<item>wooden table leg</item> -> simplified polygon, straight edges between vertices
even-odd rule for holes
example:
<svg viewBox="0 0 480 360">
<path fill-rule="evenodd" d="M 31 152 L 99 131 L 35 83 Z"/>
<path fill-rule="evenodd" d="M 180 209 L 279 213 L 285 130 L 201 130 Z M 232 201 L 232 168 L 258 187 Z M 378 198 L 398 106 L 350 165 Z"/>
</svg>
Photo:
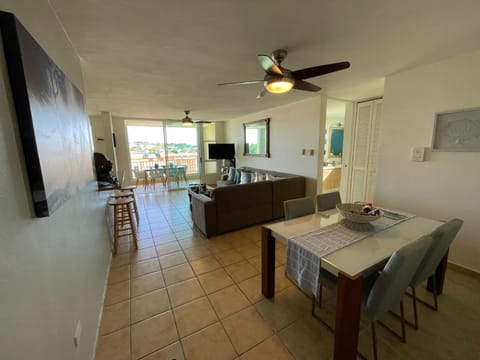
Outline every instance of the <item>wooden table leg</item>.
<svg viewBox="0 0 480 360">
<path fill-rule="evenodd" d="M 449 250 L 448 252 L 448 249 L 446 253 L 437 267 L 436 271 L 434 275 L 436 279 L 436 289 L 437 295 L 440 295 L 443 291 L 444 282 L 446 270 L 447 269 Z M 431 292 L 433 292 L 433 279 L 429 277 L 427 285 L 427 290 Z"/>
<path fill-rule="evenodd" d="M 335 326 L 334 360 L 355 360 L 357 355 L 358 337 L 359 333 L 362 289 L 362 277 L 358 276 L 353 278 L 340 272 L 338 276 L 337 289 L 336 317 Z"/>
<path fill-rule="evenodd" d="M 271 230 L 265 227 L 262 227 L 262 293 L 266 298 L 270 298 L 274 296 L 275 286 L 275 238 L 271 235 Z"/>
</svg>

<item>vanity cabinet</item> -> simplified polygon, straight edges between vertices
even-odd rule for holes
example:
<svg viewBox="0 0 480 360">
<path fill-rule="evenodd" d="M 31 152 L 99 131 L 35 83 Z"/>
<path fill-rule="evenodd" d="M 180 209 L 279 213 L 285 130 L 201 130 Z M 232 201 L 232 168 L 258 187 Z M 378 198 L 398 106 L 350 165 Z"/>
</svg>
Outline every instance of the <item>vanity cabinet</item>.
<svg viewBox="0 0 480 360">
<path fill-rule="evenodd" d="M 341 175 L 341 167 L 330 168 L 328 167 L 324 167 L 323 172 L 323 191 L 328 191 L 333 189 L 337 189 L 340 187 Z"/>
</svg>

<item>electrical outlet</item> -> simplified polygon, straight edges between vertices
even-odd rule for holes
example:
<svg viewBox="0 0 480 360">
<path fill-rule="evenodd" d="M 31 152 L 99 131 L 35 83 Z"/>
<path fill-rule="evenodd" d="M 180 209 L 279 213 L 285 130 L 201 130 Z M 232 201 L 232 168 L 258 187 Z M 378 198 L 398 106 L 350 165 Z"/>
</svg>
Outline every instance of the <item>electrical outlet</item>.
<svg viewBox="0 0 480 360">
<path fill-rule="evenodd" d="M 74 343 L 75 347 L 77 347 L 79 346 L 82 330 L 81 322 L 82 321 L 78 320 L 74 336 Z"/>
<path fill-rule="evenodd" d="M 309 151 L 309 155 L 312 156 L 314 156 L 314 149 L 310 149 Z"/>
<path fill-rule="evenodd" d="M 306 155 L 306 149 L 302 149 L 301 153 L 302 155 Z"/>
</svg>

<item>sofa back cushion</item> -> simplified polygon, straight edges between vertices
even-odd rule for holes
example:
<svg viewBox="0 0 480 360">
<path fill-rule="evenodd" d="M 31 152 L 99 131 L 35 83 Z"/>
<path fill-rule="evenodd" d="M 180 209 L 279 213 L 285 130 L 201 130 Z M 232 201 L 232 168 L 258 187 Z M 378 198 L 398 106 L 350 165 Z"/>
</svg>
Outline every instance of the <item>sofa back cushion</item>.
<svg viewBox="0 0 480 360">
<path fill-rule="evenodd" d="M 219 233 L 225 232 L 259 223 L 269 221 L 272 217 L 272 182 L 259 182 L 247 184 L 234 185 L 218 188 L 213 192 L 213 199 L 216 204 L 217 216 L 217 228 Z"/>
<path fill-rule="evenodd" d="M 305 177 L 301 176 L 291 176 L 293 177 L 288 177 L 271 181 L 272 185 L 272 213 L 274 219 L 279 218 L 284 216 L 284 208 L 283 204 L 285 200 L 287 200 L 305 197 Z"/>
</svg>

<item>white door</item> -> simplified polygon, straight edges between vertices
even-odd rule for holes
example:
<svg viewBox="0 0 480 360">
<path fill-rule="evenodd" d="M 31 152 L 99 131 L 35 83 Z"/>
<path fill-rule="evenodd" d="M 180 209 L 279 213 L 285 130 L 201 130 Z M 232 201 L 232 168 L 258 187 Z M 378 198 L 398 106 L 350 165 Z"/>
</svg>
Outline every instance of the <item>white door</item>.
<svg viewBox="0 0 480 360">
<path fill-rule="evenodd" d="M 374 182 L 376 167 L 376 159 L 378 144 L 378 131 L 380 123 L 382 100 L 375 100 L 357 104 L 356 119 L 355 118 L 352 158 L 352 162 L 350 189 L 350 201 L 373 201 Z"/>
</svg>

